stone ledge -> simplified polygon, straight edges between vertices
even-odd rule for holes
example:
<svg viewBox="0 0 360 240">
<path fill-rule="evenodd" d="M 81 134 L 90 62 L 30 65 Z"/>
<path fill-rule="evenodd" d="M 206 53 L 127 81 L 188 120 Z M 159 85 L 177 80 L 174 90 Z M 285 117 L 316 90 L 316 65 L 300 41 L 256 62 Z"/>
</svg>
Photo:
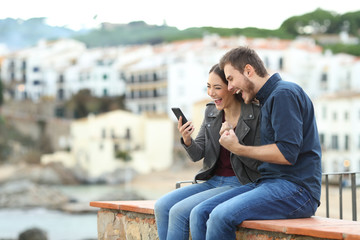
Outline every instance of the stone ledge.
<svg viewBox="0 0 360 240">
<path fill-rule="evenodd" d="M 259 237 L 266 239 L 276 239 L 286 237 L 293 239 L 333 239 L 356 240 L 360 240 L 360 222 L 335 219 L 320 217 L 310 217 L 312 218 L 273 220 L 248 220 L 239 225 L 237 233 L 237 239 L 248 239 L 255 236 L 255 239 L 259 239 Z M 112 239 L 100 237 L 107 235 L 99 226 L 104 225 L 101 215 L 109 209 L 114 212 L 118 212 L 117 217 L 127 215 L 126 220 L 132 218 L 134 213 L 139 214 L 135 218 L 138 223 L 145 224 L 148 232 L 144 232 L 142 237 L 152 231 L 152 238 L 156 232 L 156 225 L 154 220 L 148 221 L 153 218 L 155 200 L 147 200 L 145 201 L 98 201 L 90 202 L 90 206 L 101 208 L 98 214 L 98 233 L 99 239 Z M 121 236 L 125 236 L 129 233 L 134 232 L 133 228 L 138 228 L 132 224 L 132 228 L 127 228 L 128 224 L 125 221 L 121 228 L 115 231 Z M 125 237 L 124 239 L 148 239 L 143 237 L 137 238 L 129 238 Z M 107 226 L 106 229 L 113 229 L 114 226 Z M 112 224 L 110 220 L 107 225 Z M 141 231 L 139 228 L 137 231 Z"/>
<path fill-rule="evenodd" d="M 122 210 L 127 211 L 141 213 L 150 214 L 154 215 L 154 208 L 155 200 L 140 200 L 136 201 L 96 201 L 90 202 L 90 206 L 92 207 L 96 207 L 106 209 Z"/>
</svg>

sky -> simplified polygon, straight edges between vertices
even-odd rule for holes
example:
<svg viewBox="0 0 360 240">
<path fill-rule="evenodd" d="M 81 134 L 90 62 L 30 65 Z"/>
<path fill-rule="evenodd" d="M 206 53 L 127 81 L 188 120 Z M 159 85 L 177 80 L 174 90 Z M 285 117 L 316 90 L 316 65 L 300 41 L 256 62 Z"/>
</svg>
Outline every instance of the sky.
<svg viewBox="0 0 360 240">
<path fill-rule="evenodd" d="M 278 29 L 283 21 L 292 16 L 296 16 L 311 12 L 319 8 L 341 14 L 360 10 L 360 2 L 352 0 L 303 0 L 299 1 L 283 0 L 176 0 L 84 0 L 0 0 L 0 19 L 10 18 L 28 20 L 26 19 L 37 17 L 45 17 L 48 24 L 56 26 L 64 26 L 76 30 L 83 28 L 90 28 L 97 27 L 101 22 L 122 23 L 127 23 L 133 21 L 144 21 L 149 24 L 161 25 L 165 22 L 167 25 L 176 27 L 181 30 L 191 27 L 213 26 L 214 27 L 235 28 L 255 27 L 269 29 Z"/>
</svg>

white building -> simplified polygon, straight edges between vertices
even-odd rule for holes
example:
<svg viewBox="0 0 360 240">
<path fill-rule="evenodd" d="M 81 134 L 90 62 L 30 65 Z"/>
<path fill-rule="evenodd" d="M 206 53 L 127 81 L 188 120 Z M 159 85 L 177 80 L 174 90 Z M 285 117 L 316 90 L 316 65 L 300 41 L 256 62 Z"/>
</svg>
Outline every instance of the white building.
<svg viewBox="0 0 360 240">
<path fill-rule="evenodd" d="M 126 96 L 126 102 L 127 108 L 136 113 L 147 112 L 167 113 L 174 121 L 175 119 L 171 110 L 172 107 L 180 107 L 183 111 L 185 115 L 191 119 L 193 112 L 192 105 L 196 102 L 207 97 L 207 90 L 206 85 L 210 68 L 219 61 L 220 57 L 226 52 L 228 46 L 236 46 L 239 42 L 239 38 L 228 38 L 224 39 L 214 35 L 198 40 L 181 41 L 158 46 L 154 46 L 154 52 L 151 56 L 144 57 L 139 61 L 129 65 L 124 70 L 127 85 Z"/>
<path fill-rule="evenodd" d="M 119 96 L 125 94 L 125 84 L 122 69 L 124 66 L 152 53 L 152 49 L 150 46 L 130 47 L 119 47 L 87 49 L 83 43 L 69 39 L 63 39 L 55 41 L 41 41 L 37 46 L 12 53 L 6 56 L 2 64 L 2 71 L 1 76 L 4 81 L 12 90 L 11 94 L 12 98 L 20 100 L 25 99 L 31 99 L 35 101 L 43 97 L 53 98 L 59 100 L 67 100 L 74 94 L 83 89 L 89 89 L 93 96 L 101 97 L 108 96 Z"/>
<path fill-rule="evenodd" d="M 139 46 L 86 49 L 83 44 L 74 40 L 66 39 L 50 42 L 40 42 L 38 46 L 13 53 L 9 55 L 4 59 L 2 67 L 2 80 L 13 87 L 12 96 L 18 99 L 30 98 L 36 100 L 44 96 L 64 100 L 68 99 L 82 89 L 89 89 L 94 96 L 118 96 L 126 93 L 126 105 L 133 113 L 149 112 L 166 113 L 174 119 L 170 109 L 174 106 L 180 107 L 190 119 L 193 114 L 191 107 L 193 103 L 206 97 L 206 83 L 210 67 L 217 62 L 225 52 L 240 45 L 254 48 L 263 60 L 270 73 L 279 72 L 284 80 L 296 82 L 313 98 L 320 96 L 325 93 L 349 90 L 360 91 L 360 62 L 356 57 L 344 54 L 322 53 L 322 49 L 312 39 L 300 38 L 295 40 L 267 39 L 255 39 L 240 37 L 221 38 L 215 35 L 211 35 L 198 40 L 190 40 L 152 46 L 147 45 Z"/>
<path fill-rule="evenodd" d="M 2 78 L 6 84 L 12 87 L 11 97 L 19 100 L 28 98 L 36 101 L 40 98 L 45 96 L 50 97 L 55 97 L 57 92 L 57 83 L 61 82 L 63 78 L 63 71 L 72 65 L 76 64 L 77 57 L 87 49 L 84 44 L 74 40 L 68 39 L 61 39 L 63 40 L 51 41 L 40 41 L 38 45 L 34 47 L 14 52 L 7 56 L 3 63 L 2 70 Z"/>
<path fill-rule="evenodd" d="M 89 178 L 96 178 L 106 173 L 110 173 L 120 168 L 130 167 L 140 173 L 147 173 L 154 170 L 163 170 L 168 168 L 173 161 L 173 153 L 174 123 L 166 116 L 137 115 L 126 111 L 118 110 L 96 116 L 89 116 L 88 118 L 75 121 L 71 126 L 72 147 L 71 152 L 76 162 L 77 166 L 86 171 Z M 126 157 L 131 157 L 129 162 L 124 161 Z"/>
<path fill-rule="evenodd" d="M 319 134 L 323 151 L 323 156 L 322 160 L 323 164 L 323 172 L 335 172 L 356 171 L 360 171 L 360 93 L 348 92 L 341 92 L 343 93 L 330 94 L 322 96 L 313 101 L 315 109 Z"/>
</svg>

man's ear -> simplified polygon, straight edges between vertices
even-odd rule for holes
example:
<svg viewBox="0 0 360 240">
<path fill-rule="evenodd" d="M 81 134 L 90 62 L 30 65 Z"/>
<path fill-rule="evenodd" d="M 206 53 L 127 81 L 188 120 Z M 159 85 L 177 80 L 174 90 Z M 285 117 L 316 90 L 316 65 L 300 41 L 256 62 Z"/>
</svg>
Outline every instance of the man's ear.
<svg viewBox="0 0 360 240">
<path fill-rule="evenodd" d="M 245 68 L 244 69 L 244 75 L 248 77 L 251 77 L 254 73 L 255 72 L 253 67 L 249 64 L 246 64 Z"/>
</svg>

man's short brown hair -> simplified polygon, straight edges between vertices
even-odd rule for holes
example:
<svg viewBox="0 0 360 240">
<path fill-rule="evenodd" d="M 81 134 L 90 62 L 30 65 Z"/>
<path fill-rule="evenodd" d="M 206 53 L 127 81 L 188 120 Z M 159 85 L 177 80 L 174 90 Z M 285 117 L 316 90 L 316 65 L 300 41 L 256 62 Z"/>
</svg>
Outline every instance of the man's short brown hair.
<svg viewBox="0 0 360 240">
<path fill-rule="evenodd" d="M 224 66 L 229 63 L 242 74 L 244 73 L 245 66 L 248 64 L 252 66 L 254 69 L 257 75 L 261 77 L 265 77 L 268 73 L 265 67 L 263 62 L 258 55 L 254 50 L 247 47 L 237 47 L 227 52 L 220 60 L 219 64 L 221 69 L 224 69 Z"/>
</svg>

